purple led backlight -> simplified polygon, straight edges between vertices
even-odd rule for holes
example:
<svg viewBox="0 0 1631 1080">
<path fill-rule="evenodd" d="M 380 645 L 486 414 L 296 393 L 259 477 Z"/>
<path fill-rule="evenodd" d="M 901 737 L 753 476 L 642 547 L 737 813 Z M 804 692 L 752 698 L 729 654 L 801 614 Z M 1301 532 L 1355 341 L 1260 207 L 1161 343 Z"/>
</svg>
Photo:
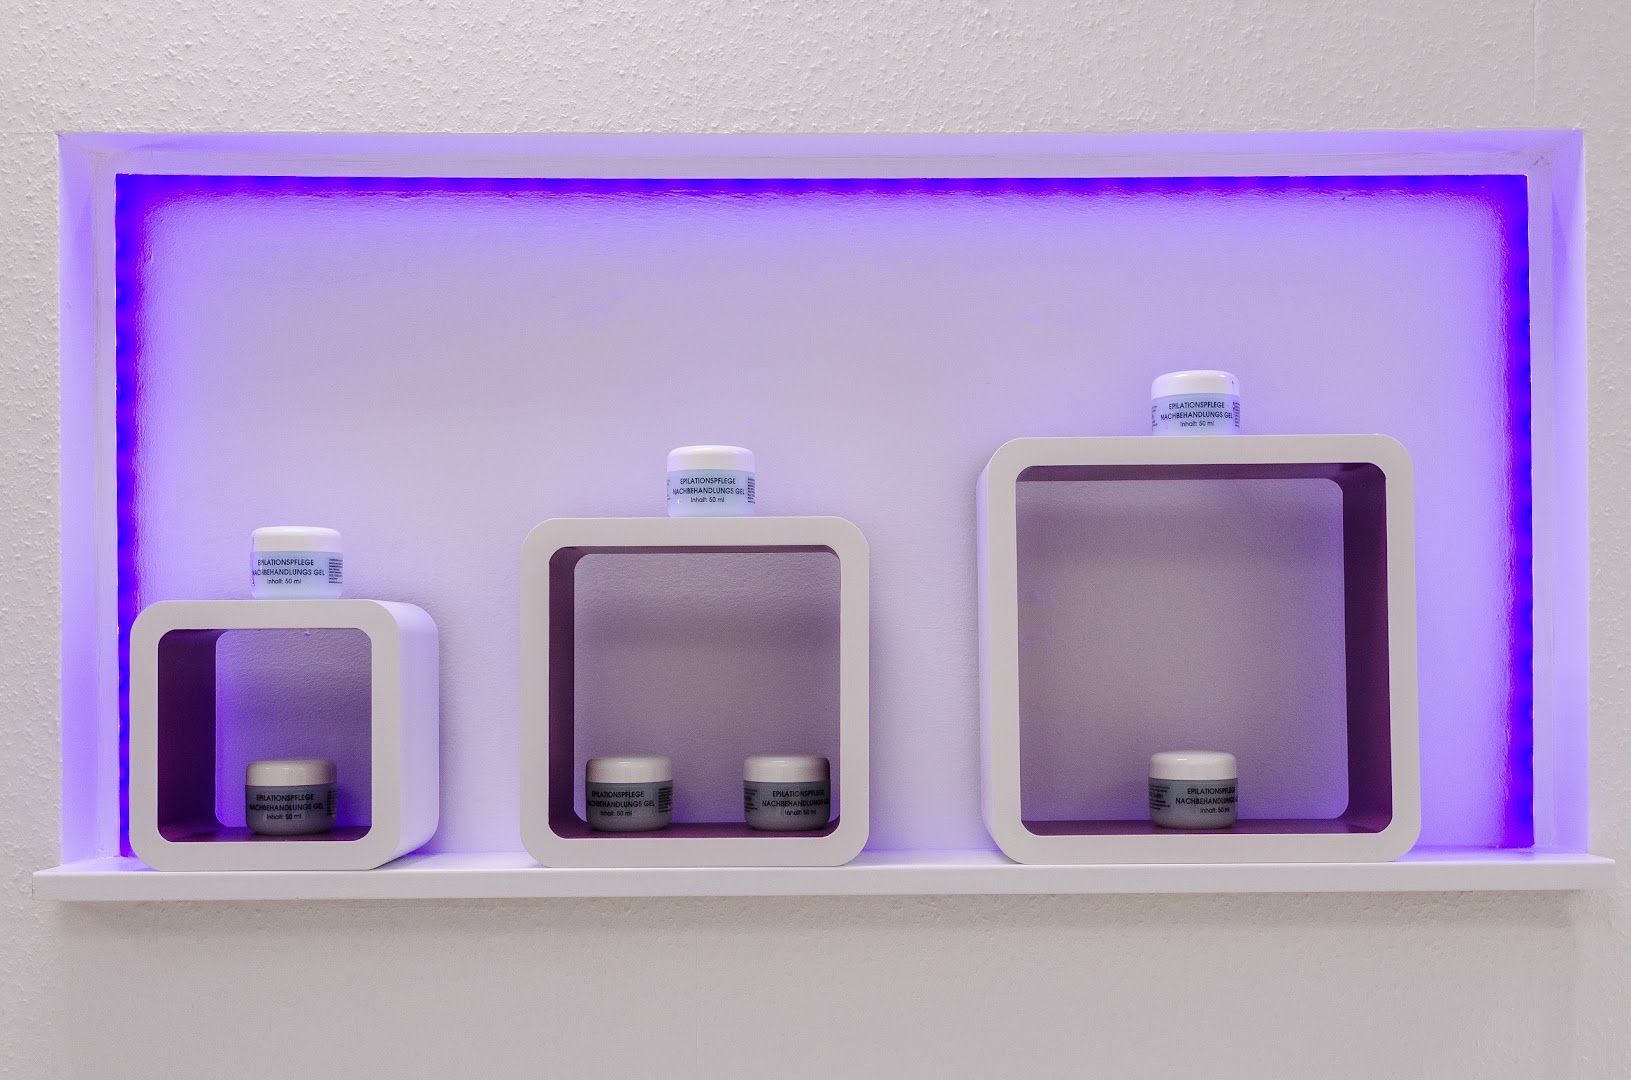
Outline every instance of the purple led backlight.
<svg viewBox="0 0 1631 1080">
<path fill-rule="evenodd" d="M 116 318 L 115 439 L 117 542 L 118 702 L 119 854 L 133 856 L 129 838 L 130 632 L 141 607 L 137 562 L 136 479 L 135 465 L 139 415 L 137 399 L 141 348 L 142 257 L 145 249 L 143 228 L 158 195 L 146 181 L 158 178 L 119 176 L 115 192 Z"/>
<path fill-rule="evenodd" d="M 1527 185 L 1523 177 L 1500 177 L 1506 183 L 1498 194 L 1504 282 L 1507 418 L 1510 451 L 1509 476 L 1511 567 L 1508 756 L 1504 848 L 1525 848 L 1535 844 L 1534 782 L 1534 636 L 1532 363 Z"/>
</svg>

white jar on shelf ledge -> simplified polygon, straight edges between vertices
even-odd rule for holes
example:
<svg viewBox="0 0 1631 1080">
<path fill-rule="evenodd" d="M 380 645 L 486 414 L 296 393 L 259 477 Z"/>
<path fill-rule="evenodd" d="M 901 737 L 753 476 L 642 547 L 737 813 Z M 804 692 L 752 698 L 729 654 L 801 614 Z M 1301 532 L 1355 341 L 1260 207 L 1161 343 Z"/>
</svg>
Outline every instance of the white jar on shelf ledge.
<svg viewBox="0 0 1631 1080">
<path fill-rule="evenodd" d="M 752 451 L 743 447 L 726 445 L 696 445 L 680 447 L 670 451 L 667 458 L 667 512 L 670 517 L 708 516 L 752 516 L 756 507 L 756 460 Z"/>
<path fill-rule="evenodd" d="M 1195 436 L 1240 435 L 1241 429 L 1239 381 L 1233 373 L 1219 370 L 1188 370 L 1167 373 L 1156 377 L 1151 386 L 1151 434 L 1165 436 Z"/>
<path fill-rule="evenodd" d="M 343 565 L 340 533 L 335 529 L 312 526 L 269 526 L 254 530 L 252 537 L 251 570 L 251 595 L 256 599 L 337 599 L 342 595 Z"/>
</svg>

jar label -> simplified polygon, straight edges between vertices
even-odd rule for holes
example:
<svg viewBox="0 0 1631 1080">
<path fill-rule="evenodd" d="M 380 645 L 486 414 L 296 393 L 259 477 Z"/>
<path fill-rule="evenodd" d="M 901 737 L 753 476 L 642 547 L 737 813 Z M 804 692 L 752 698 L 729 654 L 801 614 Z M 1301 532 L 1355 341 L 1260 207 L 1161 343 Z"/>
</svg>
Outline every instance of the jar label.
<svg viewBox="0 0 1631 1080">
<path fill-rule="evenodd" d="M 585 784 L 585 816 L 592 827 L 611 830 L 656 828 L 666 825 L 672 809 L 672 781 L 645 783 L 625 783 L 591 782 Z"/>
<path fill-rule="evenodd" d="M 1151 777 L 1149 781 L 1149 807 L 1152 812 L 1164 811 L 1197 816 L 1231 816 L 1235 814 L 1237 802 L 1237 781 L 1233 779 L 1223 780 L 1176 780 Z"/>
<path fill-rule="evenodd" d="M 335 789 L 334 785 L 302 785 L 304 786 L 246 787 L 246 810 L 264 815 L 269 820 L 300 821 L 312 813 L 332 817 L 334 813 Z"/>
<path fill-rule="evenodd" d="M 826 823 L 830 814 L 830 798 L 829 781 L 791 782 L 745 781 L 744 786 L 744 813 L 750 825 L 761 825 L 773 822 L 804 827 L 816 827 Z"/>
<path fill-rule="evenodd" d="M 251 831 L 263 835 L 294 835 L 326 832 L 334 825 L 336 788 L 331 784 L 314 785 L 262 786 L 246 785 L 245 822 Z"/>
<path fill-rule="evenodd" d="M 670 515 L 723 515 L 751 513 L 756 501 L 756 478 L 754 472 L 727 470 L 676 470 L 667 472 L 667 504 Z"/>
<path fill-rule="evenodd" d="M 1211 435 L 1240 434 L 1240 403 L 1237 395 L 1207 395 L 1185 394 L 1152 398 L 1151 410 L 1151 429 L 1153 434 L 1166 435 L 1203 434 Z"/>
<path fill-rule="evenodd" d="M 326 592 L 328 586 L 341 584 L 343 576 L 342 556 L 338 553 L 322 551 L 252 551 L 252 590 L 258 594 L 270 592 L 302 593 L 317 587 Z"/>
</svg>

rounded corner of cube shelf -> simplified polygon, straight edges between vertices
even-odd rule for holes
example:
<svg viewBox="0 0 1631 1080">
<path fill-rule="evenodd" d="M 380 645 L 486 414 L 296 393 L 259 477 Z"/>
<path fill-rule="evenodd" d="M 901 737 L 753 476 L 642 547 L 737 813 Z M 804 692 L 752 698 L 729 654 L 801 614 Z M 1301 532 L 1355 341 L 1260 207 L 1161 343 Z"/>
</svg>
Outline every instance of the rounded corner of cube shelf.
<svg viewBox="0 0 1631 1080">
<path fill-rule="evenodd" d="M 133 641 L 150 634 L 161 634 L 173 628 L 169 624 L 169 618 L 178 601 L 156 601 L 143 607 L 131 624 L 131 636 Z"/>
<path fill-rule="evenodd" d="M 835 553 L 843 557 L 866 558 L 870 551 L 869 543 L 863 530 L 855 523 L 847 518 L 832 516 L 825 519 L 827 527 L 831 528 L 833 535 L 832 547 Z"/>
<path fill-rule="evenodd" d="M 352 846 L 345 853 L 354 860 L 350 868 L 361 870 L 374 870 L 416 850 L 429 840 L 428 836 L 418 844 L 404 838 L 398 828 L 376 824 L 361 837 L 351 842 Z"/>
<path fill-rule="evenodd" d="M 371 600 L 366 602 L 384 617 L 381 625 L 389 624 L 389 628 L 401 631 L 412 631 L 427 632 L 433 635 L 437 634 L 438 628 L 434 618 L 429 612 L 415 604 L 399 601 L 385 601 Z"/>
<path fill-rule="evenodd" d="M 852 826 L 842 818 L 838 826 L 829 838 L 831 845 L 828 851 L 829 858 L 823 861 L 828 865 L 845 865 L 857 859 L 864 849 L 869 838 L 869 826 L 867 821 L 863 820 Z"/>
<path fill-rule="evenodd" d="M 1014 863 L 1033 863 L 1047 861 L 1036 849 L 1040 838 L 1016 819 L 1001 819 L 988 815 L 985 822 L 988 833 L 1002 854 Z"/>
<path fill-rule="evenodd" d="M 1409 451 L 1404 443 L 1394 436 L 1378 433 L 1366 437 L 1371 446 L 1371 459 L 1374 464 L 1390 477 L 1407 477 L 1413 472 L 1413 460 Z"/>
<path fill-rule="evenodd" d="M 1039 440 L 1029 437 L 1016 437 L 1003 442 L 992 454 L 981 473 L 981 482 L 986 483 L 994 482 L 1005 483 L 1016 480 L 1020 472 L 1033 463 L 1035 443 Z"/>
<path fill-rule="evenodd" d="M 1421 831 L 1421 818 L 1419 810 L 1396 812 L 1393 818 L 1379 834 L 1376 841 L 1379 847 L 1378 861 L 1393 862 L 1402 858 L 1415 848 L 1420 839 Z"/>
<path fill-rule="evenodd" d="M 433 813 L 427 822 L 409 832 L 404 830 L 399 840 L 392 844 L 393 852 L 387 860 L 392 860 L 420 852 L 434 837 L 439 824 L 439 815 Z"/>
<path fill-rule="evenodd" d="M 167 865 L 170 861 L 167 857 L 168 842 L 155 832 L 133 820 L 130 826 L 129 841 L 132 852 L 136 858 L 150 870 L 157 872 L 176 869 L 171 865 Z"/>
<path fill-rule="evenodd" d="M 557 518 L 549 518 L 538 523 L 529 530 L 523 541 L 522 550 L 525 557 L 547 557 L 566 545 L 562 531 L 565 525 L 565 519 Z"/>
<path fill-rule="evenodd" d="M 527 855 L 540 867 L 549 867 L 559 864 L 555 854 L 555 845 L 562 842 L 545 821 L 528 817 L 523 819 L 521 826 L 521 835 L 522 845 Z"/>
</svg>

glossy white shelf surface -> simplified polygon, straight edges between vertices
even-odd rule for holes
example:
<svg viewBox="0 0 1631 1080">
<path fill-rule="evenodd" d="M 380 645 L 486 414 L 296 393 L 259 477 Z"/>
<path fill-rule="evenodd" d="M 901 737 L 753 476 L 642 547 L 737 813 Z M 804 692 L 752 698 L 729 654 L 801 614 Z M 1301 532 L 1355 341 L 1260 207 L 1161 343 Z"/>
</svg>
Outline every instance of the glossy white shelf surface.
<svg viewBox="0 0 1631 1080">
<path fill-rule="evenodd" d="M 40 899 L 77 901 L 754 896 L 1492 891 L 1584 890 L 1613 887 L 1615 862 L 1587 854 L 1421 848 L 1392 863 L 1018 865 L 993 850 L 865 852 L 851 864 L 838 867 L 542 868 L 521 852 L 410 855 L 372 871 L 247 871 L 153 872 L 134 859 L 107 857 L 73 862 L 34 874 L 34 895 Z"/>
</svg>

